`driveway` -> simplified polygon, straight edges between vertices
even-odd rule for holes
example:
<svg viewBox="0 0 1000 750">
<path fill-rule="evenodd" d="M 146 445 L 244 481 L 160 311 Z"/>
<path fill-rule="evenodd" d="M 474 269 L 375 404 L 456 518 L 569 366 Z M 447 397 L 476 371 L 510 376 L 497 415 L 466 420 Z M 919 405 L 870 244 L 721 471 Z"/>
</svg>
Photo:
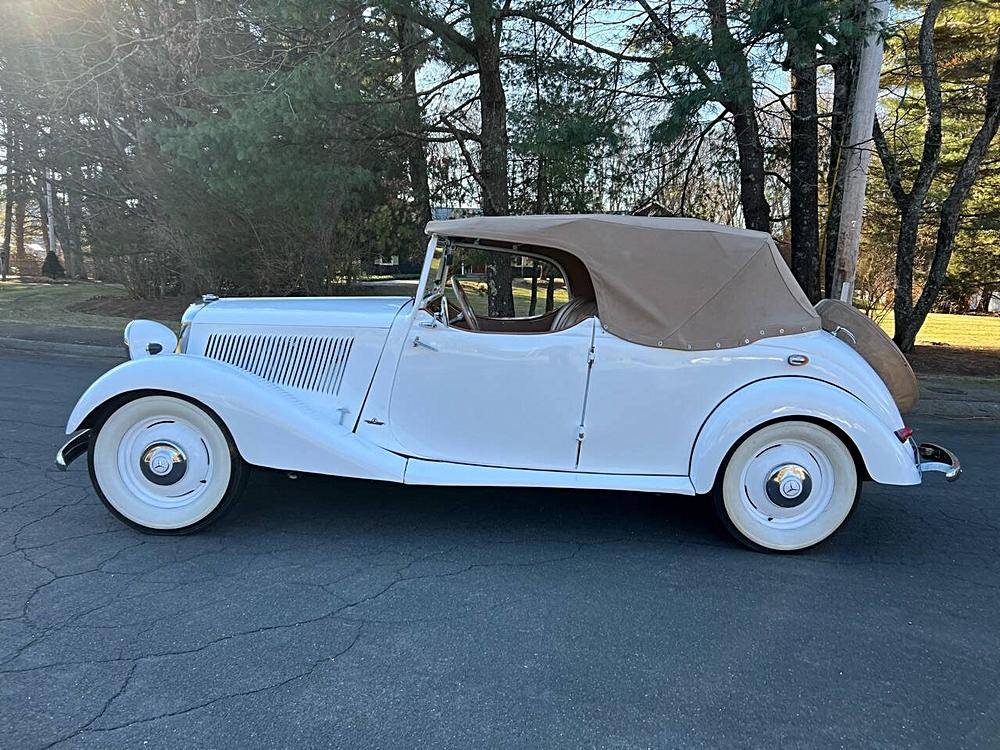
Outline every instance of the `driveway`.
<svg viewBox="0 0 1000 750">
<path fill-rule="evenodd" d="M 0 352 L 0 748 L 514 747 L 999 747 L 1000 737 L 1000 501 L 997 490 L 1000 421 L 918 417 L 918 435 L 956 449 L 967 470 L 954 486 L 935 476 L 919 489 L 868 487 L 856 514 L 832 540 L 807 554 L 772 556 L 747 552 L 722 534 L 703 500 L 630 494 L 502 489 L 427 489 L 256 472 L 238 513 L 208 531 L 180 539 L 144 536 L 117 523 L 93 495 L 82 460 L 63 475 L 51 467 L 74 398 L 112 361 Z"/>
</svg>

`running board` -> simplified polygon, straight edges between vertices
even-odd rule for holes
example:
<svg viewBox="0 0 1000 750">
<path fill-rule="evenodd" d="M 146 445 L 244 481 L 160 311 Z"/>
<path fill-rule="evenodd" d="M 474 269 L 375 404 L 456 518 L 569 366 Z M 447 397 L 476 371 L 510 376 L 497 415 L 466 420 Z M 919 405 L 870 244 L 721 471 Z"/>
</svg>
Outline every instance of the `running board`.
<svg viewBox="0 0 1000 750">
<path fill-rule="evenodd" d="M 410 458 L 407 463 L 404 483 L 412 485 L 520 487 L 541 487 L 602 490 L 617 490 L 692 495 L 696 493 L 688 476 L 650 475 L 618 475 L 568 471 L 516 469 L 470 465 Z"/>
</svg>

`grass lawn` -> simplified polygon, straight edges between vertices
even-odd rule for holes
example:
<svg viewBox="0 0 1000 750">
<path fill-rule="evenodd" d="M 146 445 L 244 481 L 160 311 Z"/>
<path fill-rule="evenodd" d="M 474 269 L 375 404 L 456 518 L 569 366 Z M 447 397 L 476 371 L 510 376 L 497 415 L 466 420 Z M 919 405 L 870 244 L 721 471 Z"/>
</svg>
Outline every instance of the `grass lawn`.
<svg viewBox="0 0 1000 750">
<path fill-rule="evenodd" d="M 943 344 L 954 347 L 992 349 L 1000 349 L 1000 316 L 961 315 L 930 313 L 916 339 L 917 344 L 939 345 Z M 891 337 L 894 328 L 892 316 L 890 313 L 880 325 Z"/>
<path fill-rule="evenodd" d="M 461 283 L 471 306 L 476 314 L 486 316 L 488 312 L 488 302 L 485 282 L 476 281 L 463 279 Z M 530 311 L 530 281 L 522 279 L 515 279 L 513 285 L 513 298 L 516 316 L 528 316 Z M 544 279 L 538 284 L 535 314 L 539 315 L 545 313 L 546 285 Z M 553 290 L 554 306 L 558 307 L 568 302 L 568 293 L 564 287 L 558 286 Z M 453 293 L 449 289 L 448 295 L 450 304 L 455 304 Z"/>
<path fill-rule="evenodd" d="M 0 321 L 110 328 L 121 329 L 129 322 L 128 318 L 78 312 L 68 308 L 85 302 L 98 295 L 127 298 L 124 288 L 115 284 L 70 282 L 31 283 L 9 280 L 0 283 Z"/>
</svg>

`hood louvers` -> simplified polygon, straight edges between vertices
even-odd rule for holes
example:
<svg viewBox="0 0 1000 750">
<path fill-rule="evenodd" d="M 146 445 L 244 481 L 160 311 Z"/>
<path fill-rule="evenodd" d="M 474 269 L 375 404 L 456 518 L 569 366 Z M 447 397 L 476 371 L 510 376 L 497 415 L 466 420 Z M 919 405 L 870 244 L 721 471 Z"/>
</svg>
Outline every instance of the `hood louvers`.
<svg viewBox="0 0 1000 750">
<path fill-rule="evenodd" d="M 272 335 L 211 334 L 208 339 L 204 356 L 236 366 L 277 385 L 328 394 L 338 394 L 354 341 L 353 337 L 297 336 Z"/>
</svg>

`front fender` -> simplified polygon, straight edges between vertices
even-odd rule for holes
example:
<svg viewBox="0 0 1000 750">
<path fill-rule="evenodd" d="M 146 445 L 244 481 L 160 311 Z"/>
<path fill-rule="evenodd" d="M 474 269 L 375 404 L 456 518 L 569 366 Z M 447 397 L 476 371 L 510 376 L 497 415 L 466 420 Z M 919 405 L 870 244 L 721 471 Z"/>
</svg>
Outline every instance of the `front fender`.
<svg viewBox="0 0 1000 750">
<path fill-rule="evenodd" d="M 689 469 L 691 480 L 698 493 L 711 491 L 723 461 L 733 446 L 746 434 L 767 423 L 788 419 L 804 418 L 834 426 L 852 441 L 871 478 L 880 483 L 900 485 L 920 484 L 920 476 L 910 444 L 900 442 L 890 427 L 859 399 L 849 393 L 826 382 L 802 377 L 776 377 L 753 382 L 730 395 L 711 413 L 699 432 L 692 450 Z"/>
<path fill-rule="evenodd" d="M 248 463 L 269 468 L 379 480 L 402 481 L 406 459 L 378 447 L 337 423 L 334 417 L 311 409 L 285 390 L 251 374 L 212 359 L 181 354 L 162 354 L 121 364 L 98 378 L 81 397 L 72 412 L 66 428 L 68 433 L 90 426 L 101 406 L 118 397 L 136 392 L 151 391 L 182 395 L 202 403 L 215 412 L 228 428 L 242 456 Z"/>
</svg>

